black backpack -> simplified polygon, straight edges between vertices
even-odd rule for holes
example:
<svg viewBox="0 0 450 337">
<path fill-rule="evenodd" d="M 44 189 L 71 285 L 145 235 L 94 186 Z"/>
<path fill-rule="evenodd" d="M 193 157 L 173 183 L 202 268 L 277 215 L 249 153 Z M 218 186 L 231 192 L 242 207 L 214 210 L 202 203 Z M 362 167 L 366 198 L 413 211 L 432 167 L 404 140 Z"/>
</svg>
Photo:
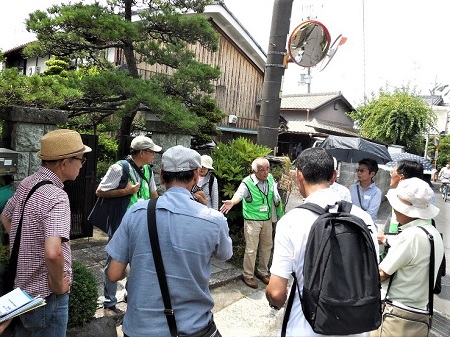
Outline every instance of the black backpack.
<svg viewBox="0 0 450 337">
<path fill-rule="evenodd" d="M 319 214 L 310 231 L 307 242 L 303 270 L 303 291 L 300 300 L 304 316 L 316 333 L 327 335 L 342 335 L 355 334 L 375 330 L 381 325 L 381 296 L 380 292 L 381 284 L 375 247 L 369 229 L 363 220 L 349 213 L 353 204 L 345 201 L 339 201 L 337 213 L 329 213 L 329 205 L 325 209 L 313 203 L 308 203 L 297 206 Z M 289 296 L 282 328 L 282 336 L 285 336 L 287 324 L 295 293 L 295 287 L 298 283 L 294 272 L 294 282 Z"/>
</svg>

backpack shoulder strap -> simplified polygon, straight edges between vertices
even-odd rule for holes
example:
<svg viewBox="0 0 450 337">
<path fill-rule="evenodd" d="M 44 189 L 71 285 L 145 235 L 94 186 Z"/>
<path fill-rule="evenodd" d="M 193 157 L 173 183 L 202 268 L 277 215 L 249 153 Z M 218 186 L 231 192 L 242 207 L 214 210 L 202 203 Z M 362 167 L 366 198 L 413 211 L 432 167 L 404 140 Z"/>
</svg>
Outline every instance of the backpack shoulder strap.
<svg viewBox="0 0 450 337">
<path fill-rule="evenodd" d="M 298 206 L 295 208 L 300 208 L 309 210 L 320 215 L 327 213 L 328 213 L 327 210 L 326 210 L 320 206 L 314 203 L 305 203 L 303 204 Z"/>
<path fill-rule="evenodd" d="M 295 295 L 296 287 L 298 290 L 300 295 L 300 289 L 298 289 L 298 283 L 295 272 L 292 272 L 293 280 L 286 306 L 285 311 L 284 317 L 283 319 L 281 333 L 281 337 L 286 337 L 287 324 L 288 324 L 289 319 Z"/>
<path fill-rule="evenodd" d="M 338 202 L 338 212 L 352 213 L 351 212 L 351 211 L 353 204 L 350 202 L 343 200 L 342 200 Z"/>
</svg>

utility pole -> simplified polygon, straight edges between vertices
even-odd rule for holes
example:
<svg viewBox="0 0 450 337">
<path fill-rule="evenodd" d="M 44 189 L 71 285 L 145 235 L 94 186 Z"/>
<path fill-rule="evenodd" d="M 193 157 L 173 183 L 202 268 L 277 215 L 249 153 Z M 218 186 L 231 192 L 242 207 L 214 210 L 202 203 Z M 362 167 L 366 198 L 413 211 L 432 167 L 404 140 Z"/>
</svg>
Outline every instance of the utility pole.
<svg viewBox="0 0 450 337">
<path fill-rule="evenodd" d="M 261 106 L 258 130 L 257 139 L 258 144 L 272 148 L 275 156 L 278 140 L 279 114 L 281 103 L 281 87 L 285 69 L 285 57 L 287 53 L 286 48 L 287 36 L 289 32 L 293 0 L 275 0 L 273 10 L 271 27 L 268 50 L 262 93 Z"/>
</svg>

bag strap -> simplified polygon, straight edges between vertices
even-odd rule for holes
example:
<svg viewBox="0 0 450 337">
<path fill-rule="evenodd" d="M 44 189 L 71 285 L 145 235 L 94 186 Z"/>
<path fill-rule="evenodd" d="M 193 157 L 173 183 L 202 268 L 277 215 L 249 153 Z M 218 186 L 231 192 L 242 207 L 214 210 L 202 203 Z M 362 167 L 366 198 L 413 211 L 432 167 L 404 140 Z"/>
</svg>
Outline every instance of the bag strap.
<svg viewBox="0 0 450 337">
<path fill-rule="evenodd" d="M 433 302 L 434 298 L 433 294 L 434 282 L 434 275 L 435 259 L 434 238 L 424 227 L 420 226 L 417 226 L 420 228 L 425 232 L 430 242 L 431 248 L 430 257 L 429 278 L 429 302 L 428 306 L 429 312 L 432 317 L 433 314 Z"/>
<path fill-rule="evenodd" d="M 209 185 L 209 194 L 211 198 L 212 195 L 212 190 L 214 181 L 216 177 L 215 176 L 213 173 L 210 173 L 210 178 L 208 183 Z"/>
<path fill-rule="evenodd" d="M 360 204 L 360 208 L 365 211 L 367 210 L 365 209 L 364 208 L 362 202 L 360 193 L 359 189 L 359 185 L 356 185 L 357 192 L 358 196 L 358 199 Z"/>
<path fill-rule="evenodd" d="M 295 208 L 300 208 L 309 210 L 319 215 L 321 215 L 329 212 L 325 209 L 318 205 L 317 204 L 308 202 L 298 206 Z"/>
<path fill-rule="evenodd" d="M 17 271 L 18 258 L 19 252 L 19 247 L 21 242 L 21 238 L 22 226 L 24 214 L 25 207 L 27 202 L 34 192 L 40 187 L 47 184 L 52 184 L 52 182 L 48 180 L 44 180 L 39 182 L 32 187 L 25 199 L 22 210 L 15 237 L 14 242 L 13 248 L 11 253 L 9 266 L 10 266 L 9 272 L 14 276 L 11 277 L 13 284 L 15 279 Z"/>
<path fill-rule="evenodd" d="M 283 320 L 282 324 L 281 337 L 286 337 L 287 323 L 288 323 L 292 307 L 295 295 L 295 287 L 299 288 L 298 287 L 298 284 L 295 272 L 292 272 L 293 280 L 286 306 Z M 300 289 L 298 289 L 299 293 L 300 295 Z"/>
<path fill-rule="evenodd" d="M 167 282 L 164 266 L 161 254 L 160 246 L 158 236 L 156 221 L 156 209 L 157 197 L 149 200 L 147 212 L 149 237 L 159 284 L 160 286 L 162 297 L 164 304 L 164 313 L 166 317 L 170 332 L 172 337 L 178 337 L 175 315 L 171 305 L 171 302 Z"/>
<path fill-rule="evenodd" d="M 148 179 L 147 179 L 142 171 L 136 164 L 132 159 L 127 159 L 126 161 L 129 163 L 142 179 L 147 182 L 148 185 L 149 183 Z"/>
</svg>

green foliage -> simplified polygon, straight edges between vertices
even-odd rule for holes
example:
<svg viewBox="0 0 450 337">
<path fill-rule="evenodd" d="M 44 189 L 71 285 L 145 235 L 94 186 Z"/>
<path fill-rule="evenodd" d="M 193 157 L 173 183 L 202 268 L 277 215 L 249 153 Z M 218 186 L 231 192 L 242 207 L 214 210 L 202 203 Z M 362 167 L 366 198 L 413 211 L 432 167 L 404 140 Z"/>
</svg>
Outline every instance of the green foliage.
<svg viewBox="0 0 450 337">
<path fill-rule="evenodd" d="M 72 267 L 73 271 L 73 282 L 71 286 L 71 290 L 69 300 L 69 316 L 68 327 L 80 326 L 89 322 L 93 319 L 96 310 L 98 294 L 97 286 L 97 282 L 91 270 L 85 265 L 77 261 L 73 261 Z"/>
<path fill-rule="evenodd" d="M 70 88 L 66 79 L 60 76 L 38 76 L 40 75 L 25 76 L 21 75 L 15 67 L 9 69 L 5 69 L 0 72 L 0 105 L 18 105 L 42 108 L 59 108 L 67 102 L 81 97 L 82 93 L 75 88 Z"/>
<path fill-rule="evenodd" d="M 374 97 L 365 104 L 358 107 L 356 112 L 349 113 L 350 117 L 358 122 L 361 129 L 361 136 L 390 144 L 403 145 L 408 152 L 416 152 L 423 148 L 423 136 L 433 125 L 436 119 L 435 115 L 425 101 L 408 93 L 406 90 L 396 90 L 393 94 L 380 90 L 379 97 Z"/>
<path fill-rule="evenodd" d="M 70 60 L 66 59 L 61 59 L 53 57 L 50 58 L 50 59 L 45 62 L 46 66 L 48 67 L 44 72 L 43 74 L 47 76 L 52 75 L 59 75 L 63 77 L 67 77 L 67 71 L 69 70 L 70 64 Z"/>
<path fill-rule="evenodd" d="M 115 161 L 116 156 L 118 147 L 117 140 L 109 136 L 108 134 L 100 133 L 98 140 L 98 157 L 96 177 L 96 181 L 100 182 L 101 178 L 105 175 L 110 165 L 112 165 Z"/>
<path fill-rule="evenodd" d="M 444 137 L 440 137 L 439 150 L 438 164 L 438 168 L 440 168 L 444 166 L 449 162 L 450 162 L 450 135 L 445 135 Z"/>
<path fill-rule="evenodd" d="M 245 138 L 241 137 L 230 141 L 227 145 L 219 142 L 211 155 L 213 159 L 215 171 L 214 172 L 217 177 L 219 186 L 219 200 L 226 200 L 231 198 L 241 182 L 251 171 L 251 162 L 258 157 L 263 157 L 267 155 L 271 152 L 271 148 L 256 144 Z M 242 202 L 232 208 L 230 212 L 226 215 L 227 217 L 230 229 L 230 235 L 234 237 L 233 241 L 235 257 L 232 259 L 242 262 L 242 256 L 239 252 L 243 253 L 243 249 L 236 238 L 242 237 L 243 218 L 242 217 Z"/>
<path fill-rule="evenodd" d="M 121 135 L 130 135 L 132 130 L 132 120 L 143 107 L 148 111 L 154 113 L 163 121 L 195 136 L 200 143 L 209 141 L 217 132 L 215 125 L 224 116 L 211 96 L 214 90 L 212 83 L 221 75 L 219 69 L 197 62 L 189 44 L 202 46 L 211 51 L 216 51 L 218 46 L 218 37 L 211 23 L 204 17 L 194 13 L 201 13 L 212 0 L 180 1 L 176 0 L 164 1 L 146 1 L 110 0 L 106 7 L 99 3 L 87 4 L 80 3 L 54 5 L 45 11 L 36 11 L 30 14 L 26 22 L 27 31 L 36 33 L 38 41 L 26 47 L 24 53 L 29 56 L 52 54 L 59 58 L 67 57 L 70 59 L 83 60 L 84 66 L 90 67 L 94 66 L 101 70 L 97 77 L 87 73 L 71 77 L 70 82 L 73 88 L 79 88 L 84 94 L 81 100 L 68 102 L 66 107 L 74 121 L 92 125 L 94 129 L 108 117 L 115 114 L 122 124 L 117 129 Z M 112 68 L 105 60 L 105 54 L 112 47 L 123 53 L 124 60 L 120 62 L 127 67 L 122 77 L 116 72 L 101 73 Z M 136 65 L 141 62 L 167 66 L 167 75 L 147 73 L 145 80 L 141 78 Z M 139 12 L 140 20 L 131 22 L 132 11 Z M 53 74 L 61 70 L 55 68 Z M 81 117 L 86 113 L 90 117 Z M 65 76 L 65 71 L 59 73 Z"/>
</svg>

